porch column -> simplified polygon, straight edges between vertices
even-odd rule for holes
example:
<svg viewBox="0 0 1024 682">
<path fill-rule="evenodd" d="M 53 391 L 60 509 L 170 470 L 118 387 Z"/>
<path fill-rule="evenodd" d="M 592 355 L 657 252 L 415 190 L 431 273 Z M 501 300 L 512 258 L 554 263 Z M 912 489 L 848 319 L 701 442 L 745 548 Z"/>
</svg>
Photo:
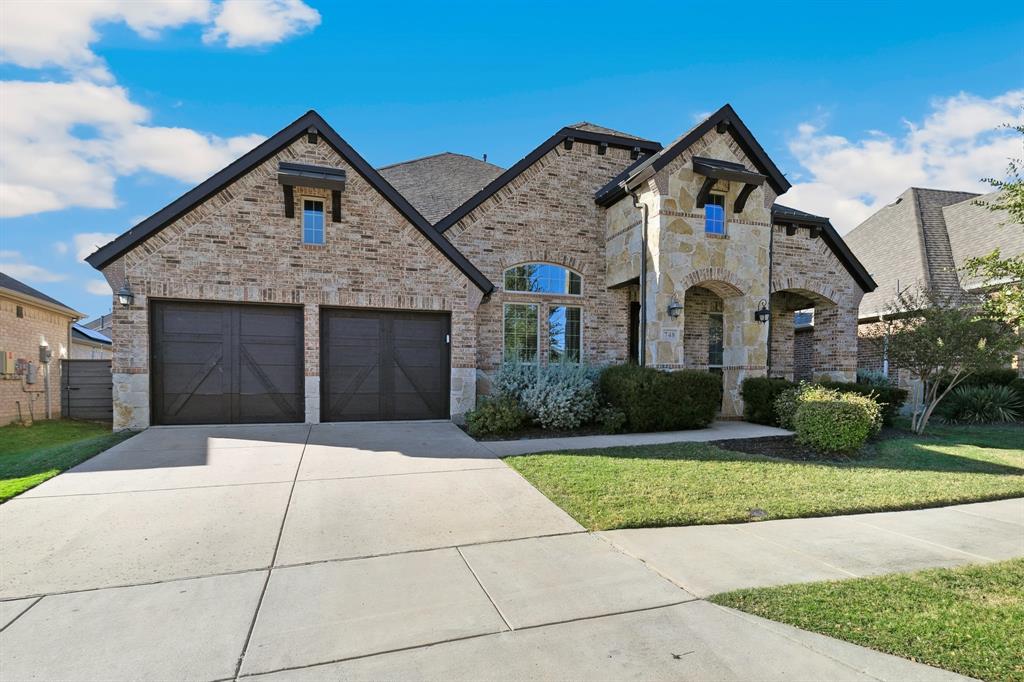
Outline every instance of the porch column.
<svg viewBox="0 0 1024 682">
<path fill-rule="evenodd" d="M 818 305 L 815 309 L 814 336 L 813 375 L 815 379 L 842 381 L 852 381 L 856 380 L 857 356 L 857 312 L 855 308 L 835 305 Z"/>
<path fill-rule="evenodd" d="M 319 329 L 320 317 L 320 307 L 315 304 L 306 304 L 303 309 L 304 317 L 304 385 L 305 422 L 315 424 L 320 422 L 320 333 Z"/>
<path fill-rule="evenodd" d="M 773 293 L 770 304 L 771 318 L 770 338 L 771 342 L 771 376 L 786 379 L 792 382 L 794 375 L 794 353 L 795 327 L 793 319 L 793 311 L 783 295 Z"/>
</svg>

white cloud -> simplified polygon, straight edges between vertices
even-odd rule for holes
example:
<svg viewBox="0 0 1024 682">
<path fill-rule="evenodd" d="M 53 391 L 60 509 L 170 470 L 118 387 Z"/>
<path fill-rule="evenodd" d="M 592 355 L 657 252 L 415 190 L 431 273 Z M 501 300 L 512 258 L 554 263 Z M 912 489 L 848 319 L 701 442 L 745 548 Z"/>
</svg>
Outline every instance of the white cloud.
<svg viewBox="0 0 1024 682">
<path fill-rule="evenodd" d="M 69 249 L 69 245 L 65 242 L 61 241 L 54 242 L 54 250 L 60 255 L 64 255 L 68 253 Z"/>
<path fill-rule="evenodd" d="M 826 133 L 821 125 L 802 123 L 788 147 L 808 173 L 806 182 L 796 182 L 782 200 L 785 204 L 831 217 L 840 233 L 847 232 L 911 186 L 968 191 L 991 191 L 981 178 L 1002 175 L 1009 157 L 1020 157 L 1020 137 L 998 127 L 1005 123 L 1024 123 L 1024 89 L 987 99 L 964 93 L 934 102 L 932 112 L 920 123 L 905 121 L 906 130 L 895 138 L 872 130 L 856 140 Z"/>
<path fill-rule="evenodd" d="M 300 0 L 224 0 L 216 14 L 213 24 L 203 35 L 204 42 L 212 42 L 223 38 L 228 47 L 258 46 L 278 42 L 290 36 L 311 30 L 321 22 L 320 14 Z"/>
<path fill-rule="evenodd" d="M 102 279 L 91 279 L 86 284 L 86 291 L 91 294 L 102 296 L 112 296 L 112 291 L 108 283 Z"/>
<path fill-rule="evenodd" d="M 115 180 L 119 176 L 146 170 L 186 182 L 199 182 L 263 140 L 263 136 L 251 135 L 223 138 L 187 129 L 146 125 L 150 112 L 131 101 L 125 88 L 82 81 L 63 83 L 15 81 L 0 81 L 0 98 L 3 102 L 4 125 L 0 130 L 0 216 L 11 217 L 76 206 L 98 208 L 116 207 Z M 83 127 L 88 131 L 83 137 L 75 134 Z"/>
<path fill-rule="evenodd" d="M 3 20 L 0 24 L 0 59 L 28 68 L 60 67 L 77 76 L 105 82 L 114 81 L 102 59 L 92 51 L 91 46 L 99 37 L 96 26 L 105 23 L 123 22 L 144 38 L 155 39 L 162 29 L 176 27 L 193 22 L 207 22 L 212 9 L 208 0 L 75 0 L 60 2 L 48 2 L 43 6 L 36 0 L 4 0 Z"/>
<path fill-rule="evenodd" d="M 204 42 L 213 42 L 223 37 L 228 47 L 263 45 L 278 42 L 298 33 L 314 28 L 320 21 L 320 14 L 300 0 L 226 0 L 218 5 L 206 0 L 49 0 L 42 6 L 38 0 L 3 0 L 3 20 L 0 24 L 0 60 L 35 69 L 53 67 L 64 69 L 76 78 L 108 83 L 115 81 L 104 61 L 91 48 L 99 38 L 97 26 L 123 22 L 144 39 L 157 39 L 163 30 L 195 23 L 208 27 L 204 35 Z"/>
<path fill-rule="evenodd" d="M 100 247 L 116 238 L 118 235 L 114 233 L 88 232 L 75 234 L 73 238 L 76 256 L 76 260 L 82 261 Z"/>
<path fill-rule="evenodd" d="M 25 262 L 21 253 L 17 251 L 5 250 L 0 252 L 0 271 L 16 279 L 32 282 L 55 282 L 67 279 L 67 275 L 52 272 L 38 266 Z"/>
</svg>

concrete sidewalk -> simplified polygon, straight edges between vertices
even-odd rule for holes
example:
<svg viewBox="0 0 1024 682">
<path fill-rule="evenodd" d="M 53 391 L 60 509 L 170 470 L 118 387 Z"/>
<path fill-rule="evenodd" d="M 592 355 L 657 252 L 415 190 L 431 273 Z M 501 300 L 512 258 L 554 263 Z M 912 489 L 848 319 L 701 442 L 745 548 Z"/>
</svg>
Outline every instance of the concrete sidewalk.
<svg viewBox="0 0 1024 682">
<path fill-rule="evenodd" d="M 669 580 L 603 538 L 584 529 L 490 452 L 449 422 L 151 429 L 0 506 L 0 669 L 5 680 L 226 680 L 265 674 L 281 679 L 573 679 L 774 680 L 937 680 L 957 677 L 916 663 L 757 619 L 698 600 L 667 561 Z M 722 570 L 699 553 L 685 560 L 702 570 Z M 1015 515 L 1013 508 L 992 507 L 990 514 Z"/>
<path fill-rule="evenodd" d="M 681 442 L 705 442 L 719 440 L 752 438 L 791 435 L 791 432 L 778 428 L 737 421 L 716 421 L 706 428 L 682 431 L 584 436 L 557 438 L 536 438 L 501 441 L 482 441 L 480 444 L 496 455 L 502 457 L 532 453 L 674 443 Z"/>
<path fill-rule="evenodd" d="M 1013 499 L 922 510 L 720 525 L 618 530 L 598 534 L 691 593 L 701 597 L 735 589 L 848 578 L 997 561 L 1024 556 L 1024 498 Z"/>
</svg>

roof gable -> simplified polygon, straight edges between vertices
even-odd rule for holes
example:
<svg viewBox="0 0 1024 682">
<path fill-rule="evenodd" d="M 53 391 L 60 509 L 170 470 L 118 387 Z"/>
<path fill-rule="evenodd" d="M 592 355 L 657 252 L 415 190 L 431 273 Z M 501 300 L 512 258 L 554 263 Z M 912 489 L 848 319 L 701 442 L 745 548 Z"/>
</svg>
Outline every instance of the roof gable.
<svg viewBox="0 0 1024 682">
<path fill-rule="evenodd" d="M 595 199 L 601 206 L 609 206 L 625 196 L 628 185 L 651 176 L 661 170 L 713 129 L 730 133 L 758 170 L 766 176 L 768 183 L 778 195 L 784 194 L 791 186 L 784 176 L 730 105 L 726 104 L 706 119 L 678 138 L 657 153 L 638 163 L 612 180 L 595 194 Z"/>
<path fill-rule="evenodd" d="M 406 219 L 479 288 L 486 294 L 493 290 L 493 284 L 448 241 L 439 235 L 419 212 L 376 170 L 365 161 L 317 112 L 310 110 L 298 119 L 176 200 L 93 253 L 85 260 L 95 268 L 101 269 L 143 241 L 155 234 L 306 133 L 310 127 L 316 128 L 320 136 Z"/>
<path fill-rule="evenodd" d="M 829 219 L 775 203 L 772 207 L 772 224 L 816 227 L 820 232 L 821 237 L 836 257 L 865 293 L 869 293 L 875 290 L 878 285 L 864 266 L 831 224 Z"/>
<path fill-rule="evenodd" d="M 564 127 L 557 132 L 519 161 L 496 178 L 437 223 L 435 227 L 439 233 L 446 231 L 544 156 L 558 145 L 569 140 L 595 144 L 601 144 L 631 150 L 639 150 L 639 158 L 643 159 L 645 155 L 654 153 L 661 149 L 660 143 L 629 137 L 625 137 L 573 127 Z"/>
</svg>

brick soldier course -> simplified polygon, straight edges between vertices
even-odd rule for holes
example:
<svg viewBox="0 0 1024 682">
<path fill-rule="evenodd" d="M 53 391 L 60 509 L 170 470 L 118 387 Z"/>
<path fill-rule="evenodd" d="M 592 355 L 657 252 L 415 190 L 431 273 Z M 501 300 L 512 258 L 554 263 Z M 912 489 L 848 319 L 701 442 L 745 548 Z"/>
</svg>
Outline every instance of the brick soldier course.
<svg viewBox="0 0 1024 682">
<path fill-rule="evenodd" d="M 529 303 L 538 306 L 538 362 L 547 362 L 550 337 L 546 314 L 555 306 L 580 307 L 582 359 L 589 364 L 629 361 L 630 301 L 644 300 L 647 364 L 668 369 L 707 367 L 707 313 L 721 310 L 724 324 L 724 416 L 740 415 L 739 381 L 768 373 L 770 327 L 774 373 L 792 374 L 793 309 L 815 307 L 815 374 L 852 379 L 855 369 L 856 313 L 862 294 L 875 286 L 824 218 L 780 207 L 774 201 L 789 185 L 728 105 L 668 147 L 586 123 L 563 128 L 509 170 L 450 153 L 374 170 L 315 112 L 308 113 L 214 177 L 88 258 L 117 292 L 127 281 L 135 299 L 128 308 L 115 304 L 113 315 L 115 428 L 143 427 L 152 423 L 150 314 L 153 300 L 214 301 L 302 306 L 304 324 L 305 420 L 321 420 L 320 314 L 325 306 L 450 313 L 450 416 L 457 418 L 473 406 L 504 359 L 505 303 Z M 723 236 L 705 234 L 703 207 L 696 201 L 706 177 L 694 169 L 694 156 L 739 164 L 758 185 L 745 190 L 746 182 L 717 180 L 716 192 L 725 193 L 727 226 Z M 504 270 L 527 263 L 549 263 L 577 272 L 582 282 L 579 295 L 504 291 Z M 284 193 L 277 177 L 283 161 L 346 175 L 343 191 L 299 185 Z M 302 200 L 319 199 L 326 206 L 323 245 L 302 243 Z M 648 253 L 641 255 L 642 215 L 633 199 L 647 207 Z M 772 324 L 754 320 L 759 301 L 771 299 Z M 639 282 L 641 257 L 647 260 L 646 287 Z M 674 300 L 685 306 L 675 318 L 666 310 Z M 634 187 L 635 173 L 657 168 Z"/>
</svg>

